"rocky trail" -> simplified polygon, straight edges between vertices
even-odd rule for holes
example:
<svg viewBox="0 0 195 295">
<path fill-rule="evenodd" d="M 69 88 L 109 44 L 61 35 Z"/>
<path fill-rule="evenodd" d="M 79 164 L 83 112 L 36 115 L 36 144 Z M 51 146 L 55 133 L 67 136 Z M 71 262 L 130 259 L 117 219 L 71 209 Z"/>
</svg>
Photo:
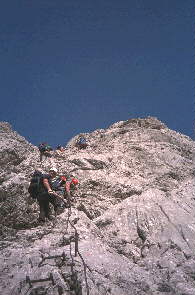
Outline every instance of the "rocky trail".
<svg viewBox="0 0 195 295">
<path fill-rule="evenodd" d="M 105 129 L 100 129 L 84 134 L 90 144 L 86 149 L 80 150 L 74 146 L 80 134 L 71 139 L 61 155 L 54 150 L 51 158 L 44 159 L 40 164 L 38 148 L 29 143 L 5 122 L 0 122 L 0 235 L 0 294 L 5 295 L 109 295 L 195 295 L 195 209 L 195 143 L 189 137 L 171 130 L 156 118 L 149 117 L 118 122 Z M 61 174 L 73 175 L 79 179 L 79 187 L 74 193 L 74 201 L 71 208 L 67 208 L 52 221 L 48 221 L 43 225 L 38 224 L 38 204 L 30 198 L 27 190 L 32 173 L 36 168 L 46 173 L 51 166 L 55 166 Z"/>
</svg>

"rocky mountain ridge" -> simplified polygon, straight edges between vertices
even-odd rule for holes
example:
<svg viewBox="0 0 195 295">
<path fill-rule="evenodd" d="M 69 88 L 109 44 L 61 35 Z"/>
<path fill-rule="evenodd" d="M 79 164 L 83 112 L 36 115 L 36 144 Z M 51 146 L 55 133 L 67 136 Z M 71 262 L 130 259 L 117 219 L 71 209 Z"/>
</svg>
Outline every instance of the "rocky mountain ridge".
<svg viewBox="0 0 195 295">
<path fill-rule="evenodd" d="M 62 154 L 53 151 L 53 156 L 40 163 L 38 149 L 29 143 L 14 131 L 8 123 L 0 122 L 1 143 L 0 148 L 0 193 L 1 249 L 1 275 L 0 294 L 11 295 L 26 294 L 30 295 L 53 294 L 74 294 L 107 295 L 164 294 L 193 295 L 195 290 L 194 230 L 195 168 L 194 164 L 195 142 L 188 137 L 172 130 L 156 118 L 148 117 L 118 122 L 107 128 L 84 134 L 89 143 L 89 147 L 83 151 L 76 148 L 75 143 L 80 134 L 70 140 Z M 27 190 L 32 171 L 37 168 L 45 172 L 54 165 L 60 173 L 71 174 L 79 179 L 80 185 L 74 196 L 75 200 L 71 212 L 67 209 L 53 222 L 48 222 L 43 226 L 37 225 L 38 205 L 30 199 Z M 48 280 L 35 282 L 39 278 L 48 278 Z M 79 249 L 76 256 L 74 252 L 78 246 Z"/>
</svg>

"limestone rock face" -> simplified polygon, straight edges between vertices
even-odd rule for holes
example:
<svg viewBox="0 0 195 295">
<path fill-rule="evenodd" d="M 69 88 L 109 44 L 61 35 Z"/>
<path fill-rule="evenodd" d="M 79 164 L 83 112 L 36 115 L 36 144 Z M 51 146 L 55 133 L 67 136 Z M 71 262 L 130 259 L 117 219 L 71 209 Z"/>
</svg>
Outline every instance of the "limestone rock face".
<svg viewBox="0 0 195 295">
<path fill-rule="evenodd" d="M 27 158 L 29 153 L 34 151 L 34 147 L 30 144 L 21 136 L 12 130 L 10 124 L 6 122 L 0 122 L 0 173 L 1 173 L 5 172 L 6 176 L 9 173 L 13 172 L 18 173 L 17 166 L 23 161 Z"/>
<path fill-rule="evenodd" d="M 131 119 L 115 123 L 106 129 L 100 129 L 90 133 L 80 134 L 70 140 L 63 153 L 54 151 L 51 158 L 46 158 L 40 163 L 38 149 L 30 144 L 5 122 L 0 122 L 0 165 L 0 222 L 1 226 L 0 283 L 0 294 L 11 295 L 33 295 L 37 294 L 58 295 L 74 294 L 79 295 L 127 295 L 162 294 L 191 295 L 195 293 L 195 238 L 195 212 L 194 208 L 195 198 L 195 143 L 189 137 L 171 130 L 155 117 Z M 53 221 L 49 221 L 42 225 L 38 224 L 38 207 L 36 202 L 30 199 L 27 190 L 32 173 L 36 168 L 46 173 L 51 166 L 56 167 L 61 174 L 72 175 L 79 179 L 79 188 L 73 193 L 74 199 L 72 207 L 68 208 Z M 80 150 L 74 146 L 76 141 L 81 134 L 86 137 L 89 145 L 86 149 Z"/>
</svg>

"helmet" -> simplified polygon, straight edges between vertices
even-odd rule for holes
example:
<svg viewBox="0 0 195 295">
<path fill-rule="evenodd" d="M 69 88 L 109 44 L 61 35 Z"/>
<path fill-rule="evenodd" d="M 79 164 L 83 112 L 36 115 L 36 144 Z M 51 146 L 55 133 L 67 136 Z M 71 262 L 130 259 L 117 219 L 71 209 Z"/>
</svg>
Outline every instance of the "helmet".
<svg viewBox="0 0 195 295">
<path fill-rule="evenodd" d="M 61 180 L 65 182 L 66 181 L 66 177 L 65 176 L 61 176 Z"/>
<path fill-rule="evenodd" d="M 75 178 L 73 178 L 71 182 L 72 184 L 77 185 L 79 183 L 77 179 Z"/>
<path fill-rule="evenodd" d="M 50 171 L 55 171 L 53 172 L 57 173 L 57 169 L 53 167 L 48 170 Z"/>
</svg>

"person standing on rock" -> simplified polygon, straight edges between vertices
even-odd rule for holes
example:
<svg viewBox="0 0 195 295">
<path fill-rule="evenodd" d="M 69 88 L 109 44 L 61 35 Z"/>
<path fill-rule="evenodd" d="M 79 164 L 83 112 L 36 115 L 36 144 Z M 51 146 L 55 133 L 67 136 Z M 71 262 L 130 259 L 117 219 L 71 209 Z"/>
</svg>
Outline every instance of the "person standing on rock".
<svg viewBox="0 0 195 295">
<path fill-rule="evenodd" d="M 63 156 L 64 152 L 65 152 L 65 148 L 63 146 L 59 145 L 58 145 L 55 151 L 55 154 L 59 156 Z"/>
<path fill-rule="evenodd" d="M 42 192 L 38 194 L 37 199 L 40 208 L 39 221 L 44 223 L 46 218 L 50 220 L 54 218 L 51 214 L 51 211 L 49 206 L 50 202 L 53 205 L 56 216 L 57 215 L 61 213 L 63 208 L 64 203 L 63 196 L 65 189 L 65 179 L 63 179 L 63 177 L 58 176 L 57 169 L 55 168 L 50 168 L 49 173 L 47 174 L 43 174 L 41 183 L 42 185 Z"/>
<path fill-rule="evenodd" d="M 56 149 L 56 151 L 64 152 L 65 150 L 65 148 L 63 146 L 59 145 L 58 145 Z"/>
<path fill-rule="evenodd" d="M 87 141 L 85 137 L 81 137 L 77 140 L 76 144 L 76 148 L 77 147 L 80 149 L 86 149 L 88 145 L 87 142 Z"/>
<path fill-rule="evenodd" d="M 66 201 L 67 205 L 67 207 L 70 207 L 71 206 L 71 202 L 73 199 L 72 193 L 77 187 L 79 183 L 78 179 L 74 177 L 68 179 L 66 179 L 65 188 L 64 197 Z"/>
<path fill-rule="evenodd" d="M 51 155 L 52 150 L 53 150 L 51 146 L 44 142 L 45 143 L 40 143 L 38 147 L 40 154 L 40 162 L 42 162 L 44 156 L 46 158 L 50 157 L 48 158 L 52 157 L 52 153 Z"/>
<path fill-rule="evenodd" d="M 63 211 L 65 207 L 70 207 L 71 195 L 71 190 L 76 187 L 77 183 L 78 185 L 78 180 L 75 178 L 73 178 L 69 181 L 68 182 L 65 176 L 59 176 L 56 168 L 50 168 L 49 173 L 50 174 L 44 174 L 42 177 L 42 186 L 43 188 L 42 193 L 38 194 L 37 199 L 40 208 L 39 221 L 41 222 L 45 222 L 46 217 L 47 218 L 51 221 L 54 217 L 51 215 L 51 211 L 49 206 L 50 202 L 53 205 L 54 209 L 56 215 L 59 215 Z"/>
</svg>

